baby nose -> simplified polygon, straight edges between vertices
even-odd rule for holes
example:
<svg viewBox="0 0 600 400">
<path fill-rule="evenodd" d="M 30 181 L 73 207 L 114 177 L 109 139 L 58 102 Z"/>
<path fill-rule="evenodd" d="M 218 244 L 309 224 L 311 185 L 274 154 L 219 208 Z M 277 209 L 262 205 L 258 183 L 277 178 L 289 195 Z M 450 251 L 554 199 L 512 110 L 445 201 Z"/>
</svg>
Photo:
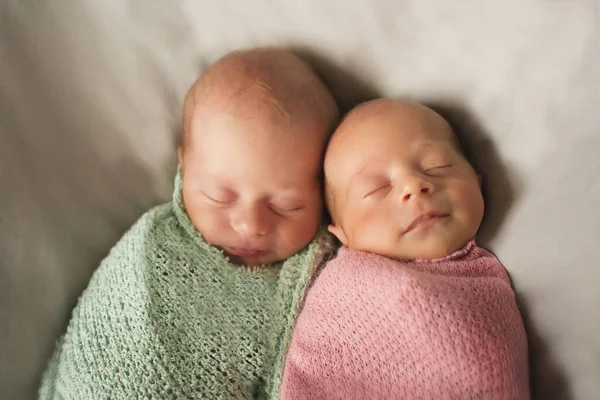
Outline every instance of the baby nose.
<svg viewBox="0 0 600 400">
<path fill-rule="evenodd" d="M 405 180 L 402 195 L 402 201 L 408 201 L 415 198 L 426 195 L 430 195 L 432 192 L 434 187 L 432 183 L 420 177 L 411 177 Z"/>
<path fill-rule="evenodd" d="M 259 236 L 267 234 L 269 230 L 268 214 L 260 207 L 256 206 L 254 207 L 249 207 L 239 212 L 232 218 L 231 223 L 233 230 L 240 235 L 251 237 L 252 236 Z"/>
</svg>

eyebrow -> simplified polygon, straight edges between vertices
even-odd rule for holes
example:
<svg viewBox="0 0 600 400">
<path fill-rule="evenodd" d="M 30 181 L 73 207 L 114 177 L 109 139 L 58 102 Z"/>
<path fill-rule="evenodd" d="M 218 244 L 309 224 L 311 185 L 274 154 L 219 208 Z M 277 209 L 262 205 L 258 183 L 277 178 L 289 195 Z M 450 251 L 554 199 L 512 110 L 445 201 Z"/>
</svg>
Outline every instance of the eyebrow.
<svg viewBox="0 0 600 400">
<path fill-rule="evenodd" d="M 429 141 L 422 143 L 417 147 L 417 152 L 421 153 L 425 152 L 429 148 L 446 150 L 459 152 L 457 153 L 463 153 L 459 142 L 452 140 L 448 141 L 450 142 Z"/>
<path fill-rule="evenodd" d="M 430 148 L 436 148 L 445 149 L 447 148 L 446 144 L 435 141 L 427 141 L 419 144 L 416 148 L 418 152 L 422 152 Z"/>
</svg>

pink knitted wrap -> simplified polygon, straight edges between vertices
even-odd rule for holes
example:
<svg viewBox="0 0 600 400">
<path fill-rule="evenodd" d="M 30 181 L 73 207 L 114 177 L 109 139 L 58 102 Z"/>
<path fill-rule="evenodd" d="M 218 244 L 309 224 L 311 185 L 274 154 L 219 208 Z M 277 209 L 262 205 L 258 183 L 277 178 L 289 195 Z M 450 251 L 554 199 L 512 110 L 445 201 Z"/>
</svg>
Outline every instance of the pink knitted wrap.
<svg viewBox="0 0 600 400">
<path fill-rule="evenodd" d="M 527 348 L 526 334 L 507 273 L 495 256 L 471 242 L 463 249 L 441 259 L 404 262 L 389 259 L 378 255 L 341 248 L 336 258 L 327 264 L 308 293 L 304 307 L 297 321 L 286 360 L 281 395 L 283 399 L 529 399 Z"/>
</svg>

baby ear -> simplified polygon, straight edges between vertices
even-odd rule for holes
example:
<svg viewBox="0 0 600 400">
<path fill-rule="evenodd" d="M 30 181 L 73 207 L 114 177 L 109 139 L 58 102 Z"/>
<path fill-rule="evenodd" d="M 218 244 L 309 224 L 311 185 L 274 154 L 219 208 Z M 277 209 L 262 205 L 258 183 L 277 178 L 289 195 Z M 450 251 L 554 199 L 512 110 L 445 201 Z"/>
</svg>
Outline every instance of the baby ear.
<svg viewBox="0 0 600 400">
<path fill-rule="evenodd" d="M 337 239 L 344 245 L 347 245 L 347 239 L 345 234 L 341 227 L 331 224 L 328 227 L 328 231 L 338 238 Z"/>
</svg>

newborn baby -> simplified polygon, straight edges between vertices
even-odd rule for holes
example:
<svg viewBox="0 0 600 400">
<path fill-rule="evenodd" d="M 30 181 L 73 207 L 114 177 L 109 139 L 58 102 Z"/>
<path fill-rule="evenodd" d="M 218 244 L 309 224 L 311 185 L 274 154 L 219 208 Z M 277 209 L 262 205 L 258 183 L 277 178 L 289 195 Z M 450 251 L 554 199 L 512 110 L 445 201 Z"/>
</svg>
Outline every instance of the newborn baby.
<svg viewBox="0 0 600 400">
<path fill-rule="evenodd" d="M 74 311 L 69 327 L 59 342 L 43 379 L 40 397 L 65 399 L 196 398 L 250 399 L 268 397 L 268 384 L 278 389 L 284 357 L 299 304 L 312 273 L 331 248 L 326 230 L 318 230 L 323 210 L 321 187 L 324 150 L 331 131 L 337 122 L 338 109 L 330 93 L 310 67 L 290 52 L 273 49 L 258 49 L 231 53 L 209 68 L 190 89 L 184 104 L 183 145 L 179 151 L 180 165 L 172 201 L 147 211 L 114 247 L 94 275 Z"/>
<path fill-rule="evenodd" d="M 190 219 L 205 241 L 225 252 L 233 262 L 248 266 L 265 265 L 284 260 L 307 245 L 315 235 L 323 216 L 322 183 L 322 166 L 325 146 L 337 120 L 338 110 L 331 94 L 308 65 L 290 53 L 273 49 L 236 53 L 228 56 L 204 73 L 188 93 L 184 107 L 184 127 L 183 144 L 178 153 L 183 176 L 183 201 Z"/>
<path fill-rule="evenodd" d="M 343 244 L 336 258 L 327 263 L 309 291 L 296 325 L 286 359 L 281 397 L 288 399 L 529 399 L 526 335 L 507 273 L 495 256 L 476 245 L 474 238 L 482 220 L 484 207 L 479 178 L 461 151 L 451 127 L 441 116 L 424 106 L 408 102 L 381 99 L 363 104 L 349 113 L 332 137 L 325 159 L 326 191 L 327 202 L 333 221 L 329 229 Z"/>
</svg>

